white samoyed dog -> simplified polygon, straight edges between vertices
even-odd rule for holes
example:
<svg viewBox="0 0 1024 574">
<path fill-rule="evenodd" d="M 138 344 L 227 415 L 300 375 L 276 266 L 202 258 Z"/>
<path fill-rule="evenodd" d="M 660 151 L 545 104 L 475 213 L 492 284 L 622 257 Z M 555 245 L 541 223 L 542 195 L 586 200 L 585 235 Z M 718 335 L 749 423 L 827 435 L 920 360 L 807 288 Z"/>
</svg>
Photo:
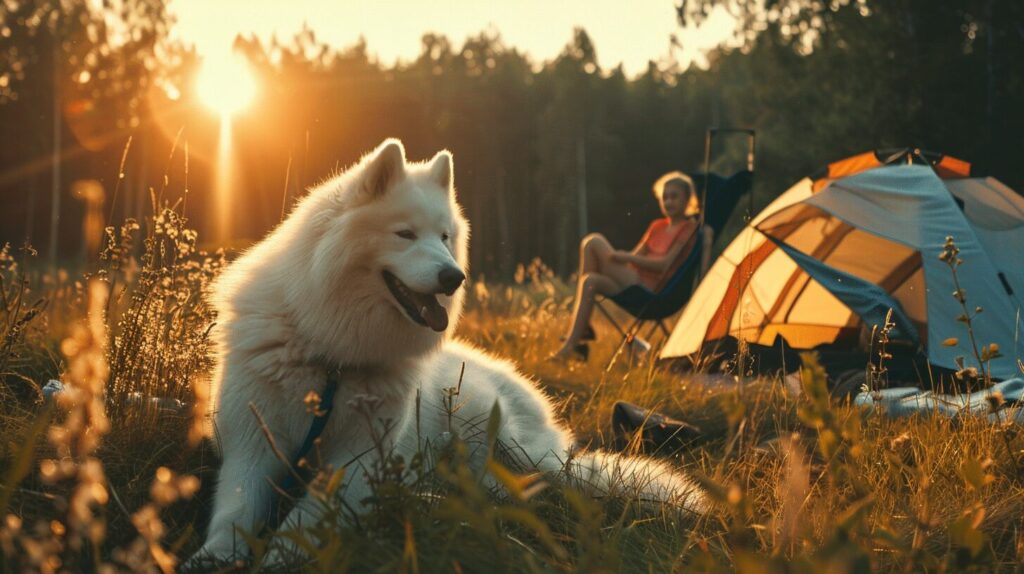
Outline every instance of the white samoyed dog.
<svg viewBox="0 0 1024 574">
<path fill-rule="evenodd" d="M 603 492 L 617 491 L 695 509 L 702 504 L 699 494 L 684 476 L 662 461 L 577 450 L 572 433 L 557 421 L 548 398 L 512 365 L 450 338 L 461 311 L 469 228 L 454 194 L 452 154 L 443 150 L 424 163 L 407 163 L 402 143 L 390 138 L 349 170 L 316 187 L 273 232 L 226 268 L 213 287 L 212 300 L 218 311 L 217 358 L 212 394 L 214 428 L 223 457 L 206 541 L 194 558 L 241 559 L 249 552 L 236 528 L 254 532 L 267 520 L 276 490 L 289 471 L 272 449 L 253 410 L 258 412 L 281 452 L 290 457 L 300 449 L 313 420 L 304 399 L 311 390 L 323 394 L 329 370 L 340 373 L 334 407 L 321 436 L 319 452 L 323 462 L 337 468 L 347 465 L 345 501 L 355 508 L 369 494 L 362 459 L 375 450 L 367 417 L 360 414 L 368 399 L 375 405 L 374 420 L 392 420 L 391 446 L 408 461 L 425 441 L 439 442 L 451 434 L 483 442 L 482 431 L 496 402 L 501 412 L 497 438 L 528 468 L 586 483 Z M 315 524 L 315 504 L 301 500 L 285 519 L 285 524 Z M 460 409 L 451 418 L 442 404 L 446 389 L 457 385 L 461 375 Z M 484 465 L 486 449 L 471 449 L 470 464 Z"/>
</svg>

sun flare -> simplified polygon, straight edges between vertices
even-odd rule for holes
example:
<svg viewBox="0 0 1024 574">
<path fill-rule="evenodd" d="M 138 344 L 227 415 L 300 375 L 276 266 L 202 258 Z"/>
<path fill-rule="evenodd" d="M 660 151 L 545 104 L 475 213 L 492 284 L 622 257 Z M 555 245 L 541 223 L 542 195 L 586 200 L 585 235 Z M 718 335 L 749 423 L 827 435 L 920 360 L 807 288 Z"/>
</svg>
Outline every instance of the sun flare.
<svg viewBox="0 0 1024 574">
<path fill-rule="evenodd" d="M 257 87 L 255 79 L 247 63 L 239 56 L 232 54 L 221 58 L 209 57 L 205 59 L 199 72 L 196 83 L 198 96 L 203 103 L 224 117 L 230 117 L 249 105 L 256 95 Z"/>
</svg>

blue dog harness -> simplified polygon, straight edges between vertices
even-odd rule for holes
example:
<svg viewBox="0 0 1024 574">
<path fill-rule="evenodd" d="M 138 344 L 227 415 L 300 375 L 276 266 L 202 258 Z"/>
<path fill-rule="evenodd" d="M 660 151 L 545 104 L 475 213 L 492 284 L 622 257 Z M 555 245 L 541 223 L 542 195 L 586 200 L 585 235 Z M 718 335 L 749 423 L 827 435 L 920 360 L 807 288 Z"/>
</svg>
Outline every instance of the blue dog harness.
<svg viewBox="0 0 1024 574">
<path fill-rule="evenodd" d="M 333 408 L 333 404 L 341 373 L 341 368 L 328 368 L 326 385 L 319 404 L 309 429 L 301 446 L 294 456 L 290 465 L 290 470 L 286 475 L 280 486 L 280 490 L 290 496 L 297 497 L 301 492 L 310 475 L 310 471 L 299 463 L 309 454 L 317 440 L 323 432 Z M 280 501 L 276 501 L 272 506 L 270 518 L 267 525 L 276 528 L 279 524 L 281 517 L 279 513 Z"/>
</svg>

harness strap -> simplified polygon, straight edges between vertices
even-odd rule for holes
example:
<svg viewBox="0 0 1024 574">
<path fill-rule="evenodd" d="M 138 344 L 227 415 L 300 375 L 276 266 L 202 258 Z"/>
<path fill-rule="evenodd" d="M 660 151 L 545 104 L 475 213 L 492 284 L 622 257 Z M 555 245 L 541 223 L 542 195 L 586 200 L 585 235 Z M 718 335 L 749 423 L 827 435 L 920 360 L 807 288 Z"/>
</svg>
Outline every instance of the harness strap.
<svg viewBox="0 0 1024 574">
<path fill-rule="evenodd" d="M 310 453 L 316 441 L 322 434 L 333 408 L 333 404 L 340 377 L 340 369 L 334 368 L 328 370 L 326 383 L 320 402 L 309 429 L 301 446 L 292 459 L 290 472 L 286 474 L 280 485 L 281 490 L 291 496 L 296 497 L 301 494 L 303 486 L 295 476 L 301 477 L 302 482 L 306 482 L 310 474 L 309 470 L 300 466 L 300 462 Z M 268 524 L 271 528 L 277 528 L 283 518 L 280 514 L 279 501 L 275 501 L 271 508 Z"/>
<path fill-rule="evenodd" d="M 311 450 L 316 439 L 322 434 L 332 410 L 333 410 L 333 403 L 338 384 L 338 376 L 339 372 L 335 369 L 328 373 L 326 385 L 312 423 L 303 443 L 293 459 L 292 463 L 292 467 L 298 470 L 298 464 Z"/>
</svg>

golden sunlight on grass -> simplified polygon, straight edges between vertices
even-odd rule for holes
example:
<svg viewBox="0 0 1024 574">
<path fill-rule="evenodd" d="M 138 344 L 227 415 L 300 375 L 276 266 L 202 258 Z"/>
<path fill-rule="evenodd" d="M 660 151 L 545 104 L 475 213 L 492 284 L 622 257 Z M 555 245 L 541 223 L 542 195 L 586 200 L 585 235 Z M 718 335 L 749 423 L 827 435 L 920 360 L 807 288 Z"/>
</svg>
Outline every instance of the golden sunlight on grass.
<svg viewBox="0 0 1024 574">
<path fill-rule="evenodd" d="M 512 572 L 643 572 L 736 571 L 741 573 L 911 571 L 1017 572 L 1024 555 L 1020 524 L 1024 500 L 1019 463 L 1022 436 L 1014 424 L 993 424 L 982 418 L 917 417 L 893 420 L 828 398 L 824 370 L 812 359 L 803 372 L 805 388 L 819 390 L 795 397 L 776 373 L 763 373 L 742 385 L 703 385 L 697 376 L 626 354 L 607 372 L 604 367 L 618 339 L 609 324 L 598 318 L 590 363 L 547 361 L 569 319 L 574 286 L 537 261 L 518 270 L 514 284 L 470 282 L 458 336 L 497 356 L 511 359 L 555 401 L 557 413 L 586 445 L 612 450 L 619 440 L 609 424 L 617 400 L 653 407 L 696 425 L 701 431 L 693 441 L 654 453 L 701 481 L 712 503 L 700 516 L 681 515 L 668 504 L 654 516 L 631 505 L 626 495 L 596 497 L 550 476 L 530 495 L 508 493 L 522 476 L 498 462 L 489 467 L 506 482 L 492 489 L 467 467 L 466 450 L 457 442 L 409 461 L 394 460 L 374 474 L 375 493 L 355 517 L 335 497 L 341 476 L 318 469 L 314 487 L 326 510 L 322 523 L 255 539 L 253 569 L 273 542 L 292 535 L 319 538 L 314 562 L 295 560 L 274 571 L 344 572 L 395 571 L 404 559 L 412 571 L 493 571 L 497 564 Z M 96 562 L 110 570 L 170 572 L 198 547 L 209 516 L 217 459 L 212 442 L 196 442 L 196 423 L 186 413 L 204 411 L 205 398 L 192 393 L 207 388 L 213 312 L 197 294 L 206 291 L 225 263 L 222 253 L 212 256 L 196 249 L 197 235 L 173 209 L 155 213 L 139 260 L 133 253 L 141 228 L 135 221 L 113 231 L 103 259 L 105 275 L 123 296 L 105 303 L 69 274 L 51 280 L 26 271 L 7 248 L 0 248 L 1 324 L 15 325 L 0 353 L 0 364 L 22 376 L 0 381 L 0 421 L 0 454 L 19 462 L 0 477 L 0 571 L 43 571 Z M 77 326 L 63 346 L 54 338 L 72 328 L 69 317 L 106 317 L 91 326 L 109 344 L 107 400 L 81 402 L 79 380 L 106 379 L 106 372 L 79 377 L 76 368 L 95 367 L 103 346 Z M 57 396 L 61 415 L 39 414 L 45 398 L 26 384 L 60 376 L 48 349 L 60 347 L 70 356 L 64 380 L 75 395 Z M 102 434 L 82 421 L 87 406 L 110 422 Z M 119 397 L 164 397 L 166 407 Z M 631 436 L 627 452 L 643 451 L 642 437 Z M 35 299 L 48 303 L 22 311 L 16 302 Z"/>
</svg>

